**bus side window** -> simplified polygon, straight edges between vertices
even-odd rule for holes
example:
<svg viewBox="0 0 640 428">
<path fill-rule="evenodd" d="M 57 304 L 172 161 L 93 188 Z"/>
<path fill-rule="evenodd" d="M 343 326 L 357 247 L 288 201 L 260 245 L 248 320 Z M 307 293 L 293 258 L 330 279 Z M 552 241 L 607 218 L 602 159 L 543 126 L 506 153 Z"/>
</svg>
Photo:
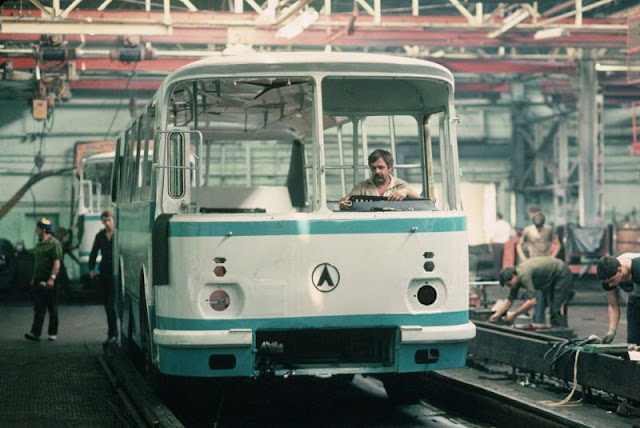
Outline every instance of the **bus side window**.
<svg viewBox="0 0 640 428">
<path fill-rule="evenodd" d="M 122 167 L 122 158 L 120 154 L 122 140 L 118 137 L 116 145 L 116 149 L 114 157 L 114 165 L 112 170 L 111 185 L 111 202 L 116 203 L 118 200 L 118 192 L 121 181 Z"/>
<path fill-rule="evenodd" d="M 294 140 L 292 146 L 289 169 L 286 182 L 287 187 L 290 199 L 293 206 L 300 209 L 305 208 L 307 201 L 306 174 L 305 168 L 304 147 L 303 143 L 299 140 Z"/>
<path fill-rule="evenodd" d="M 136 154 L 135 161 L 135 166 L 133 190 L 133 201 L 141 201 L 142 171 L 142 167 L 141 162 L 144 155 L 143 142 L 145 137 L 144 134 L 144 127 L 146 120 L 146 112 L 139 119 L 137 123 L 136 141 L 135 150 Z"/>
<path fill-rule="evenodd" d="M 179 132 L 172 132 L 169 137 L 168 158 L 168 168 L 167 172 L 169 181 L 168 191 L 170 196 L 173 198 L 180 198 L 184 196 L 185 192 L 184 168 L 185 160 L 185 146 L 184 135 Z"/>
<path fill-rule="evenodd" d="M 144 155 L 143 160 L 142 177 L 141 200 L 146 201 L 150 200 L 151 196 L 152 165 L 153 147 L 152 143 L 154 137 L 153 132 L 155 117 L 155 110 L 154 106 L 149 106 L 146 116 L 146 124 L 143 133 L 144 148 L 143 151 Z"/>
<path fill-rule="evenodd" d="M 120 167 L 121 173 L 121 178 L 119 186 L 120 188 L 120 193 L 119 198 L 120 202 L 125 202 L 129 200 L 130 194 L 130 178 L 131 158 L 133 151 L 132 147 L 131 130 L 127 129 L 124 134 L 124 151 Z"/>
<path fill-rule="evenodd" d="M 129 193 L 129 202 L 133 202 L 136 200 L 137 188 L 137 161 L 139 158 L 139 135 L 138 133 L 139 121 L 137 118 L 131 127 L 131 155 L 129 161 L 129 173 L 128 177 Z"/>
</svg>

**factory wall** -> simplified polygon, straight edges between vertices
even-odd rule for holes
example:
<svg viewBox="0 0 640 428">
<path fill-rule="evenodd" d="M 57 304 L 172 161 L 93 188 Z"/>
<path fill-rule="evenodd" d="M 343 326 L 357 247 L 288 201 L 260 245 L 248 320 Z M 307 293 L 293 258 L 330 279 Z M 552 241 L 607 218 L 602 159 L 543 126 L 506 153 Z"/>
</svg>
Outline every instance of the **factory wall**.
<svg viewBox="0 0 640 428">
<path fill-rule="evenodd" d="M 25 101 L 5 102 L 0 109 L 0 175 L 1 179 L 0 192 L 0 208 L 5 206 L 28 181 L 34 175 L 40 172 L 55 171 L 60 173 L 41 180 L 29 188 L 19 200 L 0 220 L 0 237 L 15 243 L 22 240 L 27 248 L 32 248 L 35 243 L 35 222 L 42 216 L 49 217 L 56 226 L 69 227 L 72 223 L 72 206 L 73 194 L 76 190 L 73 149 L 77 141 L 102 141 L 108 133 L 109 128 L 118 129 L 124 127 L 129 119 L 128 108 L 114 109 L 112 105 L 104 107 L 82 103 L 57 106 L 47 121 L 36 121 L 31 116 L 31 110 Z"/>
<path fill-rule="evenodd" d="M 0 237 L 15 242 L 23 240 L 28 249 L 35 244 L 34 223 L 40 216 L 49 216 L 57 225 L 68 227 L 73 222 L 71 203 L 75 189 L 75 173 L 72 169 L 74 144 L 80 141 L 100 141 L 113 136 L 114 131 L 124 127 L 130 119 L 128 103 L 112 99 L 105 102 L 76 98 L 70 102 L 57 106 L 47 121 L 37 121 L 32 118 L 30 108 L 26 100 L 4 103 L 0 108 L 0 175 L 2 182 L 0 186 L 0 207 L 7 203 L 32 175 L 40 171 L 71 169 L 61 174 L 43 179 L 28 190 L 19 201 L 0 221 Z M 490 221 L 496 210 L 503 212 L 506 220 L 516 223 L 513 210 L 510 180 L 510 158 L 506 156 L 493 157 L 487 149 L 499 148 L 507 153 L 512 132 L 509 109 L 505 106 L 485 108 L 479 107 L 465 107 L 458 110 L 464 117 L 457 130 L 460 147 L 462 181 L 472 188 L 474 184 L 481 184 L 481 189 L 467 192 L 465 206 L 468 212 L 482 213 L 482 219 L 478 219 L 478 229 Z M 636 211 L 640 208 L 640 197 L 637 190 L 640 179 L 640 157 L 631 157 L 627 146 L 619 143 L 619 126 L 629 119 L 620 108 L 604 118 L 606 133 L 614 143 L 605 145 L 605 223 L 626 218 L 635 220 Z M 530 202 L 540 204 L 546 212 L 552 213 L 553 200 L 551 192 L 540 192 Z M 568 200 L 568 222 L 578 222 L 578 198 L 572 195 Z M 485 230 L 472 232 L 474 242 L 482 241 Z M 572 161 L 579 157 L 574 143 L 570 149 Z M 495 199 L 486 207 L 487 191 Z M 472 142 L 477 150 L 466 150 Z M 483 195 L 481 204 L 477 197 L 478 193 Z M 140 106 L 145 100 L 138 100 Z M 551 215 L 549 221 L 555 223 Z"/>
</svg>

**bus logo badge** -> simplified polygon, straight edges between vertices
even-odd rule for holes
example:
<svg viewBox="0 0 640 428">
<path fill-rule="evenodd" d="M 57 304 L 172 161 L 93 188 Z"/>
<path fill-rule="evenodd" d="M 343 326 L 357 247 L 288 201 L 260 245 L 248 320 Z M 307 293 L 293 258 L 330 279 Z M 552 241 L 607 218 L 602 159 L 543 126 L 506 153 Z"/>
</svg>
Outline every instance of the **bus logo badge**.
<svg viewBox="0 0 640 428">
<path fill-rule="evenodd" d="M 329 292 L 335 289 L 338 285 L 340 281 L 340 273 L 336 267 L 328 263 L 321 263 L 314 268 L 312 275 L 312 281 L 317 290 L 324 292 Z"/>
</svg>

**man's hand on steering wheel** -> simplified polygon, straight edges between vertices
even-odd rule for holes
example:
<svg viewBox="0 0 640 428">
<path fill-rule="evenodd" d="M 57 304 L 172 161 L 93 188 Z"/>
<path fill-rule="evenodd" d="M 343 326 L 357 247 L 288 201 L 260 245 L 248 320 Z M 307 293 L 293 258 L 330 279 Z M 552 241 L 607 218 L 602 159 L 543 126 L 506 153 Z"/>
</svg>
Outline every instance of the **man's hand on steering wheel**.
<svg viewBox="0 0 640 428">
<path fill-rule="evenodd" d="M 388 200 L 393 201 L 399 201 L 404 200 L 407 196 L 407 192 L 402 190 L 396 190 L 388 196 Z"/>
</svg>

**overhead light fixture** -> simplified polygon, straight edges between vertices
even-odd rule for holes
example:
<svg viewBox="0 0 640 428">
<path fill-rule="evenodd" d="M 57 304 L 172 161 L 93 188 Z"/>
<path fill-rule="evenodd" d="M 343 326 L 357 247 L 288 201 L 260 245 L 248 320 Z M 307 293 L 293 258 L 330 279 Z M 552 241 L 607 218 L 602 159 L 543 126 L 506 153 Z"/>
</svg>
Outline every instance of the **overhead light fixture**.
<svg viewBox="0 0 640 428">
<path fill-rule="evenodd" d="M 537 31 L 534 35 L 533 39 L 537 40 L 550 39 L 552 38 L 565 37 L 570 35 L 569 31 L 565 28 L 559 27 L 549 28 Z"/>
<path fill-rule="evenodd" d="M 601 72 L 611 72 L 636 71 L 640 71 L 640 66 L 636 66 L 621 64 L 609 64 L 595 63 L 595 70 Z"/>
<path fill-rule="evenodd" d="M 300 34 L 317 20 L 319 16 L 317 11 L 313 8 L 309 7 L 296 17 L 288 22 L 277 31 L 275 37 L 278 38 L 283 38 L 290 39 L 294 38 Z"/>
<path fill-rule="evenodd" d="M 504 19 L 500 28 L 491 32 L 486 36 L 489 38 L 494 38 L 506 32 L 520 23 L 529 17 L 530 17 L 530 13 L 528 10 L 521 8 L 516 11 L 505 18 Z"/>
</svg>

